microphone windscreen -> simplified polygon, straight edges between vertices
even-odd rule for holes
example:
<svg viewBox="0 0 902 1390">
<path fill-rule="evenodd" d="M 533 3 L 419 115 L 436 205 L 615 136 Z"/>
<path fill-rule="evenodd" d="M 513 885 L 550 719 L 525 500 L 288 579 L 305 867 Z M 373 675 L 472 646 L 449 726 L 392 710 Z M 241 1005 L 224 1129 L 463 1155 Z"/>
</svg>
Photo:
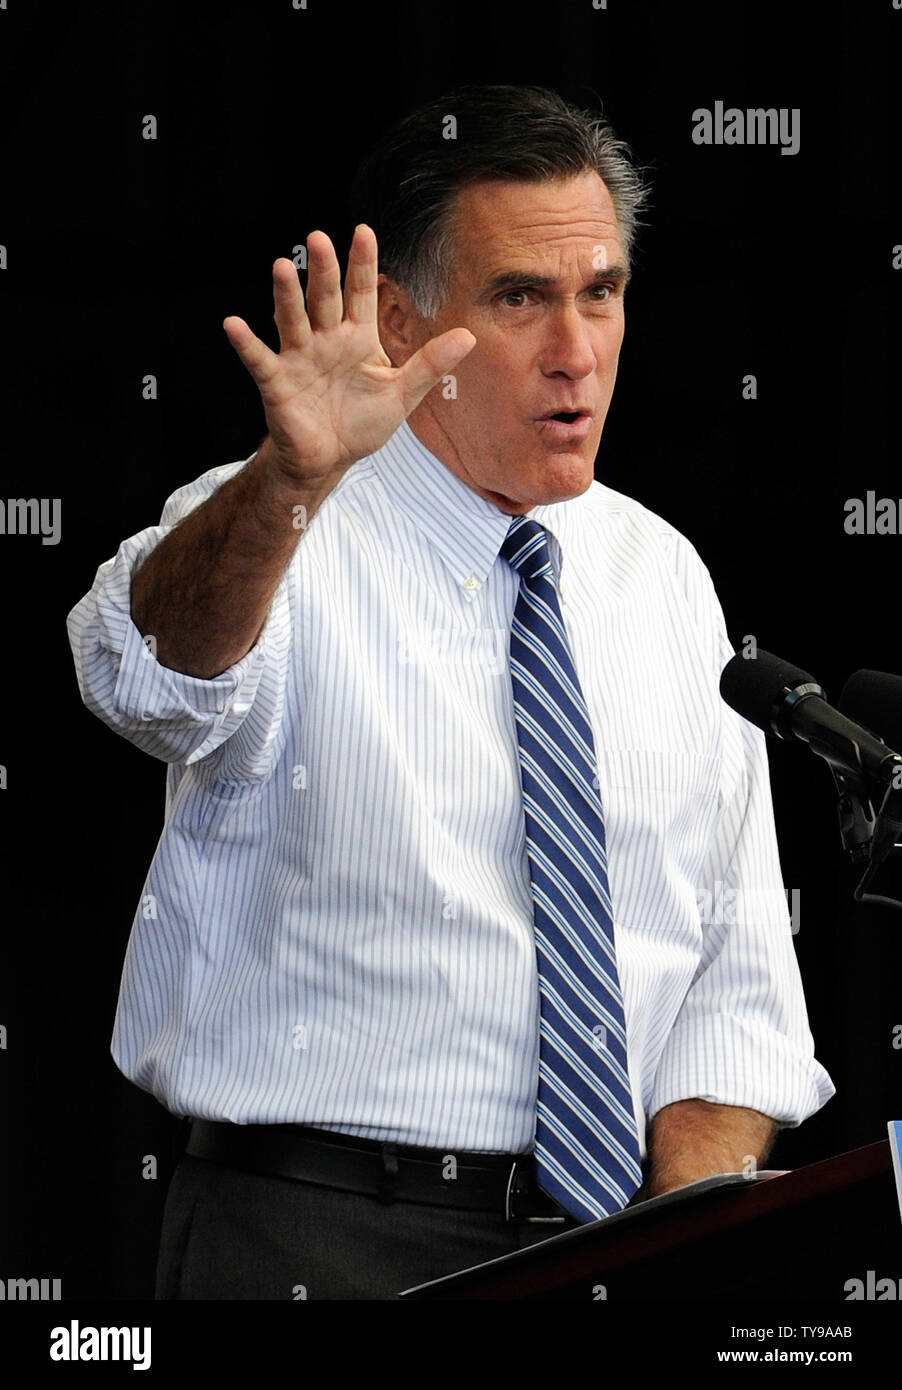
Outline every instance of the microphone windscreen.
<svg viewBox="0 0 902 1390">
<path fill-rule="evenodd" d="M 902 677 L 890 673 L 864 669 L 856 672 L 845 682 L 838 706 L 842 713 L 875 733 L 883 742 L 897 750 L 902 742 Z"/>
<path fill-rule="evenodd" d="M 723 699 L 742 716 L 765 731 L 770 732 L 773 715 L 782 694 L 801 685 L 818 684 L 811 674 L 771 653 L 758 649 L 755 657 L 748 657 L 738 654 L 727 663 L 721 675 L 720 692 Z"/>
</svg>

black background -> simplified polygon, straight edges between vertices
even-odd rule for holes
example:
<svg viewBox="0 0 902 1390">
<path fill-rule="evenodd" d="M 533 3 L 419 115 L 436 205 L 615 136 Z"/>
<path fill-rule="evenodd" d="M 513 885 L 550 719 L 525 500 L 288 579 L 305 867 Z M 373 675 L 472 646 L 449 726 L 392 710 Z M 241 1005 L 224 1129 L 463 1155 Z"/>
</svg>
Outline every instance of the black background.
<svg viewBox="0 0 902 1390">
<path fill-rule="evenodd" d="M 7 600 L 2 725 L 7 880 L 19 879 L 4 935 L 2 1082 L 9 1087 L 11 1274 L 62 1277 L 64 1298 L 152 1298 L 154 1257 L 175 1127 L 163 1108 L 121 1076 L 108 1054 L 122 961 L 139 893 L 162 825 L 165 768 L 116 737 L 80 705 L 64 619 L 123 538 L 155 523 L 171 490 L 217 464 L 249 455 L 263 431 L 256 390 L 224 338 L 222 317 L 237 312 L 274 345 L 269 267 L 319 226 L 331 234 L 344 265 L 351 229 L 344 195 L 358 160 L 387 123 L 462 81 L 540 83 L 605 112 L 651 173 L 655 194 L 636 257 L 618 385 L 598 456 L 597 477 L 645 503 L 688 535 L 713 573 L 734 642 L 746 635 L 814 672 L 835 699 L 847 675 L 862 666 L 902 672 L 898 618 L 900 537 L 845 535 L 843 501 L 867 492 L 902 498 L 897 436 L 900 272 L 891 267 L 898 242 L 900 12 L 882 3 L 666 3 L 446 4 L 257 3 L 28 6 L 11 1 L 0 17 L 2 303 L 4 495 L 62 499 L 62 543 L 44 547 L 37 536 L 0 536 Z M 801 1129 L 782 1132 L 770 1166 L 794 1167 L 885 1136 L 887 1119 L 902 1116 L 902 1053 L 892 1047 L 892 1027 L 902 1022 L 902 915 L 852 903 L 852 875 L 840 848 L 830 773 L 803 749 L 771 744 L 771 770 L 785 884 L 801 891 L 801 930 L 795 939 L 818 1053 L 839 1094 Z M 721 99 L 728 105 L 801 108 L 801 150 L 693 145 L 691 112 Z M 142 400 L 142 377 L 158 376 L 159 400 Z M 758 400 L 742 400 L 742 377 L 757 375 Z M 158 140 L 142 139 L 142 117 L 157 117 Z M 141 1178 L 146 1154 L 159 1159 L 158 1180 Z"/>
</svg>

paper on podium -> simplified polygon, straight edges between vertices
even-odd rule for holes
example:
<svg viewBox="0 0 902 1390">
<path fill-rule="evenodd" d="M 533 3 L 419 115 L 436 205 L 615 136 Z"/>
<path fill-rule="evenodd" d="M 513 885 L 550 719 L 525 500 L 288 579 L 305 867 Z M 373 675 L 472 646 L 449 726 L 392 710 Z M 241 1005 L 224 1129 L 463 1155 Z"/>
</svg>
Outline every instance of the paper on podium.
<svg viewBox="0 0 902 1390">
<path fill-rule="evenodd" d="M 529 1258 L 540 1245 L 544 1249 L 565 1247 L 567 1243 L 584 1240 L 586 1233 L 641 1222 L 652 1213 L 657 1213 L 666 1208 L 680 1208 L 691 1205 L 694 1200 L 709 1192 L 725 1188 L 746 1186 L 785 1175 L 789 1170 L 761 1170 L 750 1173 L 736 1172 L 716 1174 L 693 1182 L 656 1197 L 647 1199 L 595 1222 L 590 1222 L 504 1256 L 453 1273 L 403 1291 L 398 1297 L 415 1297 L 426 1291 L 446 1290 L 451 1294 L 456 1280 L 462 1279 L 477 1269 L 484 1270 L 514 1267 L 517 1263 Z"/>
</svg>

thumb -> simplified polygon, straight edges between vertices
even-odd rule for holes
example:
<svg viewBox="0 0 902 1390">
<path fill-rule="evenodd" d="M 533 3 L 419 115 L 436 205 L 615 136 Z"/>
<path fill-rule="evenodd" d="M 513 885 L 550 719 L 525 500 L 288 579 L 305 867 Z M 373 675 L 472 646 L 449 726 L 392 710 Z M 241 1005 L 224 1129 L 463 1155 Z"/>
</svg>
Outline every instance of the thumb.
<svg viewBox="0 0 902 1390">
<path fill-rule="evenodd" d="M 466 328 L 454 328 L 431 340 L 422 346 L 401 368 L 398 380 L 406 413 L 410 413 L 419 403 L 425 395 L 443 376 L 452 371 L 475 346 L 477 338 Z"/>
</svg>

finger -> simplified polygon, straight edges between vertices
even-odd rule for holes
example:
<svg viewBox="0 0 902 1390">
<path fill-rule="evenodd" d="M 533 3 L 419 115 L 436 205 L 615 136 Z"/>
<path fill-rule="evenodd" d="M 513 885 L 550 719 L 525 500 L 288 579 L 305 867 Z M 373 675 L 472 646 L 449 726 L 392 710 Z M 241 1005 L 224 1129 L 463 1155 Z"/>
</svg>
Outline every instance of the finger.
<svg viewBox="0 0 902 1390">
<path fill-rule="evenodd" d="M 274 320 L 278 329 L 281 349 L 302 348 L 311 336 L 311 330 L 304 303 L 303 293 L 295 266 L 289 258 L 278 258 L 273 265 Z"/>
<path fill-rule="evenodd" d="M 378 252 L 375 232 L 366 224 L 360 224 L 355 229 L 349 252 L 344 291 L 345 316 L 354 323 L 375 323 L 377 319 L 377 301 Z"/>
<path fill-rule="evenodd" d="M 230 343 L 259 387 L 266 386 L 278 369 L 278 356 L 269 349 L 251 330 L 244 320 L 236 316 L 229 316 L 223 322 L 223 327 Z"/>
<path fill-rule="evenodd" d="M 407 414 L 416 407 L 428 391 L 445 375 L 453 371 L 459 363 L 471 350 L 476 342 L 476 337 L 465 328 L 456 328 L 448 331 L 423 345 L 399 371 L 399 382 L 405 409 Z"/>
<path fill-rule="evenodd" d="M 311 328 L 316 331 L 337 327 L 341 323 L 343 310 L 340 271 L 336 253 L 329 237 L 321 231 L 310 232 L 307 239 L 308 261 L 307 310 Z"/>
</svg>

